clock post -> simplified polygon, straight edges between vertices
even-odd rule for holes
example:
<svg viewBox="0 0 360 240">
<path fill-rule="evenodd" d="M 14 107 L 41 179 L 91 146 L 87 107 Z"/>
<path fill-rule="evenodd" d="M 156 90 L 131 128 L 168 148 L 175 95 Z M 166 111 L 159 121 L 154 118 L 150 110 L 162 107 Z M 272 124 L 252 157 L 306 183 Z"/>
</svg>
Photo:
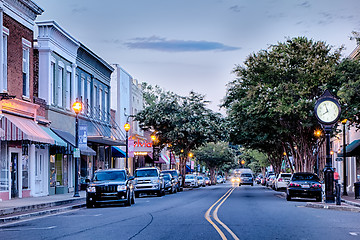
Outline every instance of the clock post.
<svg viewBox="0 0 360 240">
<path fill-rule="evenodd" d="M 325 190 L 325 202 L 329 203 L 333 203 L 335 201 L 334 190 L 334 172 L 332 166 L 332 158 L 330 152 L 331 151 L 330 146 L 330 137 L 333 127 L 340 117 L 341 109 L 339 102 L 328 90 L 326 90 L 316 102 L 315 107 L 315 115 L 325 131 L 326 141 L 326 162 L 324 170 Z"/>
</svg>

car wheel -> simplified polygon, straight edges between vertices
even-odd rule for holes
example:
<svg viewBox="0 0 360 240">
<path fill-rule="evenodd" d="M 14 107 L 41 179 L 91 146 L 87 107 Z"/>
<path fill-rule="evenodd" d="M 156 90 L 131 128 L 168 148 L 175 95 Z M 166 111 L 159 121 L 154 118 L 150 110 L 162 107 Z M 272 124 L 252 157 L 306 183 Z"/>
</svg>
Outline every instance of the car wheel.
<svg viewBox="0 0 360 240">
<path fill-rule="evenodd" d="M 321 202 L 322 200 L 322 196 L 317 196 L 316 199 L 317 202 Z"/>
<path fill-rule="evenodd" d="M 130 192 L 128 192 L 127 195 L 127 199 L 125 203 L 125 206 L 131 206 L 131 199 Z"/>
<path fill-rule="evenodd" d="M 159 197 L 163 196 L 162 195 L 162 190 L 158 190 L 160 191 L 157 191 L 156 195 Z"/>
<path fill-rule="evenodd" d="M 135 192 L 135 197 L 138 198 L 139 198 L 139 196 L 140 194 Z"/>
<path fill-rule="evenodd" d="M 289 201 L 291 201 L 291 196 L 287 194 L 286 196 L 286 200 Z"/>
</svg>

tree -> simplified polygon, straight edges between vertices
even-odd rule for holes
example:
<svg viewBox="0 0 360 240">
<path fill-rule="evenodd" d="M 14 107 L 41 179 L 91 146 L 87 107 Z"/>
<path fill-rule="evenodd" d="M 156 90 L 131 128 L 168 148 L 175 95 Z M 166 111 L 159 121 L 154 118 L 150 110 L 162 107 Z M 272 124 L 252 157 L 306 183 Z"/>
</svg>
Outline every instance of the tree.
<svg viewBox="0 0 360 240">
<path fill-rule="evenodd" d="M 216 182 L 215 170 L 228 170 L 236 165 L 236 156 L 234 150 L 229 147 L 228 143 L 224 142 L 219 142 L 215 143 L 213 142 L 209 142 L 195 150 L 195 154 L 196 158 L 204 164 L 210 171 L 210 177 L 212 183 Z"/>
<path fill-rule="evenodd" d="M 310 40 L 304 37 L 288 39 L 283 43 L 279 43 L 257 53 L 251 54 L 245 61 L 243 66 L 238 65 L 233 71 L 237 78 L 228 84 L 228 91 L 223 106 L 227 108 L 230 125 L 230 140 L 251 149 L 256 149 L 267 154 L 270 162 L 278 169 L 284 151 L 293 156 L 296 170 L 301 171 L 308 171 L 312 169 L 315 159 L 313 152 L 316 147 L 315 129 L 319 128 L 318 122 L 314 115 L 314 106 L 317 99 L 328 87 L 335 95 L 341 84 L 336 77 L 335 67 L 340 63 L 341 48 L 334 50 L 324 42 Z"/>
<path fill-rule="evenodd" d="M 221 130 L 224 122 L 221 114 L 214 112 L 206 107 L 209 102 L 205 100 L 205 96 L 194 92 L 190 92 L 189 96 L 183 97 L 171 92 L 165 91 L 158 87 L 153 88 L 149 85 L 145 84 L 143 89 L 146 102 L 144 110 L 138 113 L 135 118 L 140 124 L 142 128 L 154 130 L 159 140 L 159 146 L 171 145 L 171 149 L 180 157 L 181 173 L 185 175 L 185 165 L 188 154 L 190 151 L 208 142 L 218 140 L 226 137 L 226 132 Z"/>
</svg>

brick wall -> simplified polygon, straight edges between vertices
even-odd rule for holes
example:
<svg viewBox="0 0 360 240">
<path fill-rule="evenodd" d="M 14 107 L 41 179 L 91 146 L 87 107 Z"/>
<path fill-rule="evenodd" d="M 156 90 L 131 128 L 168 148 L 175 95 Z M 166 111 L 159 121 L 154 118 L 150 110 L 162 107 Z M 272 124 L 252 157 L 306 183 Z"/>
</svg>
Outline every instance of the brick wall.
<svg viewBox="0 0 360 240">
<path fill-rule="evenodd" d="M 8 44 L 8 57 L 7 61 L 8 67 L 8 91 L 10 95 L 15 95 L 17 99 L 22 99 L 23 84 L 22 75 L 22 59 L 23 53 L 22 42 L 22 38 L 24 38 L 32 43 L 33 43 L 33 31 L 27 28 L 10 17 L 4 13 L 3 22 L 4 26 L 9 29 Z M 29 70 L 30 74 L 29 78 L 30 86 L 30 100 L 32 103 L 33 93 L 33 46 L 30 50 L 30 68 Z"/>
</svg>

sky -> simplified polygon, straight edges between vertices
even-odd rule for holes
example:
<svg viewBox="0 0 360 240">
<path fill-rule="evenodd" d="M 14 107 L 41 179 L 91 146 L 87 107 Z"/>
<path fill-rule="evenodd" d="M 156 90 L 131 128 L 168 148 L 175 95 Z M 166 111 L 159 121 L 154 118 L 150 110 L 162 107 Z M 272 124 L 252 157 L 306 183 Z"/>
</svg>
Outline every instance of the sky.
<svg viewBox="0 0 360 240">
<path fill-rule="evenodd" d="M 209 108 L 222 112 L 219 107 L 226 93 L 226 85 L 236 77 L 231 73 L 236 65 L 241 65 L 251 53 L 255 53 L 279 42 L 283 42 L 288 38 L 303 36 L 316 41 L 324 41 L 335 49 L 344 46 L 343 57 L 348 56 L 356 46 L 356 42 L 350 39 L 352 31 L 360 31 L 360 0 L 212 0 L 53 0 L 33 0 L 45 11 L 36 21 L 54 20 L 68 33 L 110 64 L 117 63 L 134 78 L 176 93 L 185 97 L 191 90 L 205 95 L 210 102 Z"/>
</svg>

